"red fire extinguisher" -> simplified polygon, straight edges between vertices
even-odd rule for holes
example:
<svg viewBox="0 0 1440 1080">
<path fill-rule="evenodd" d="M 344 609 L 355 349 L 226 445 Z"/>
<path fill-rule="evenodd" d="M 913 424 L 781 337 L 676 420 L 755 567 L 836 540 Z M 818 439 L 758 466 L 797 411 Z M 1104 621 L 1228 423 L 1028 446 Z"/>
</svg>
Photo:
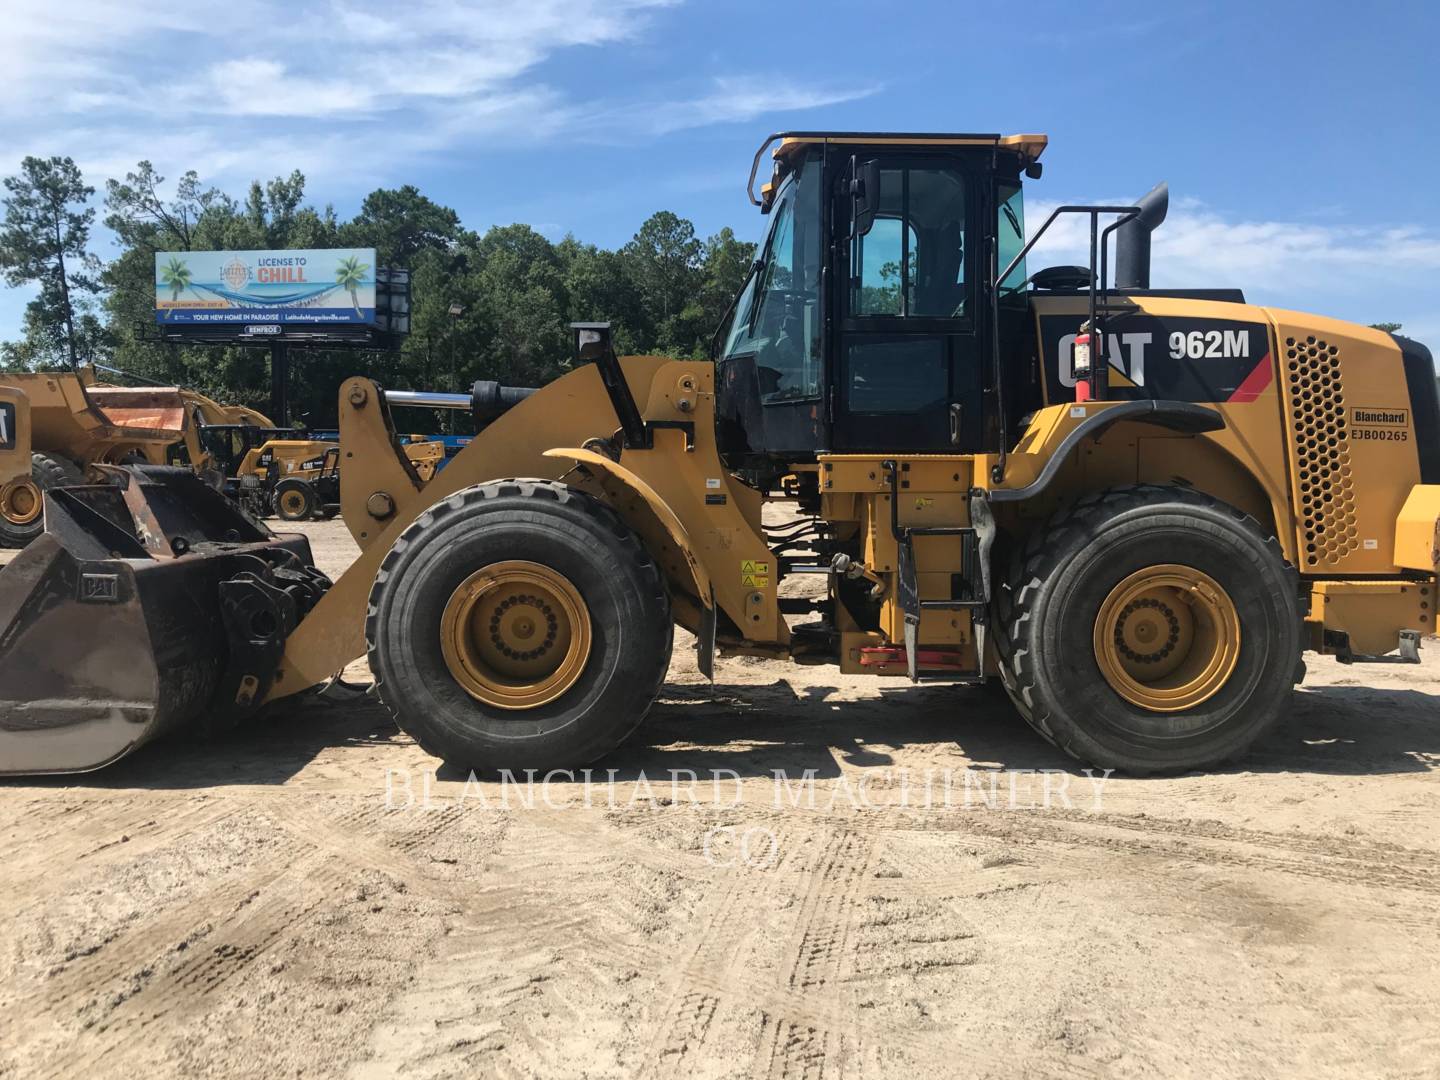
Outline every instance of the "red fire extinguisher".
<svg viewBox="0 0 1440 1080">
<path fill-rule="evenodd" d="M 1091 331 L 1090 324 L 1087 320 L 1082 326 L 1074 341 L 1072 370 L 1075 381 L 1075 401 L 1083 402 L 1091 399 Z"/>
</svg>

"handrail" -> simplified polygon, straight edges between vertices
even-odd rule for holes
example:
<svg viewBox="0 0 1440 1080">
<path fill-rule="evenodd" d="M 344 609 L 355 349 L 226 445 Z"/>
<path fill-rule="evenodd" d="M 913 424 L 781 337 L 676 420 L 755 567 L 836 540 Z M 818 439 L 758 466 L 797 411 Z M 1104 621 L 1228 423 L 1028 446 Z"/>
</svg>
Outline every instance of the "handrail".
<svg viewBox="0 0 1440 1080">
<path fill-rule="evenodd" d="M 1003 481 L 1008 451 L 1008 425 L 1006 420 L 1002 369 L 998 336 L 998 296 L 1000 286 L 1023 261 L 1038 241 L 1061 215 L 1069 213 L 1084 213 L 1090 218 L 1090 237 L 1088 293 L 1088 320 L 1092 342 L 1091 372 L 1089 377 L 1092 400 L 1104 400 L 1108 392 L 1108 360 L 1104 354 L 1104 332 L 1097 327 L 1097 253 L 1099 261 L 1099 285 L 1108 305 L 1108 242 L 1111 233 L 1121 225 L 1139 215 L 1141 207 L 1068 204 L 1056 208 L 1010 262 L 1003 272 L 998 272 L 998 242 L 994 243 L 990 262 L 993 278 L 990 288 L 992 368 L 1000 433 L 999 459 L 991 471 L 992 485 Z M 1116 214 L 1121 216 L 1101 233 L 1098 224 L 1100 214 Z"/>
</svg>

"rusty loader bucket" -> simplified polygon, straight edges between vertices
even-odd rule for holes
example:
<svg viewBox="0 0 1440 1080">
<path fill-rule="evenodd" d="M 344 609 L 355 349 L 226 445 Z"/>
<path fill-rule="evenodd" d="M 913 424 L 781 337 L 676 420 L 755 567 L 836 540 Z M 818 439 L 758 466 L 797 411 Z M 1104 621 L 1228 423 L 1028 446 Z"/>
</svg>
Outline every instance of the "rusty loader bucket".
<svg viewBox="0 0 1440 1080">
<path fill-rule="evenodd" d="M 185 469 L 141 467 L 109 470 L 110 484 L 53 490 L 46 495 L 45 533 L 0 573 L 0 774 L 63 773 L 96 770 L 165 732 L 188 726 L 211 730 L 228 726 L 256 708 L 268 691 L 288 635 L 330 585 L 314 567 L 305 537 L 274 535 Z"/>
</svg>

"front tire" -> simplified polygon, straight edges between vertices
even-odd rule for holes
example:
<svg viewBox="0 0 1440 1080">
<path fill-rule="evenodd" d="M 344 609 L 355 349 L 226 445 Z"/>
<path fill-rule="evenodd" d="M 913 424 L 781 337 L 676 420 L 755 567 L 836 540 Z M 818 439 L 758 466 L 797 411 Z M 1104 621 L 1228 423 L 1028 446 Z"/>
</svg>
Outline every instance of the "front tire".
<svg viewBox="0 0 1440 1080">
<path fill-rule="evenodd" d="M 276 486 L 272 500 L 273 509 L 277 517 L 286 522 L 300 522 L 312 520 L 317 513 L 320 505 L 318 495 L 313 486 L 306 481 L 298 479 L 288 479 L 282 481 Z"/>
<path fill-rule="evenodd" d="M 520 480 L 490 483 L 463 490 L 430 508 L 402 533 L 382 564 L 371 593 L 366 626 L 368 654 L 378 693 L 400 726 L 428 751 L 454 766 L 488 771 L 582 767 L 617 746 L 643 720 L 668 670 L 674 630 L 668 596 L 660 572 L 635 535 L 605 503 L 555 482 Z"/>
<path fill-rule="evenodd" d="M 1026 721 L 1053 744 L 1090 765 L 1141 775 L 1210 768 L 1240 756 L 1287 712 L 1302 644 L 1297 581 L 1273 537 L 1248 515 L 1189 488 L 1141 486 L 1108 490 L 1086 498 L 1034 534 L 996 606 L 1006 667 L 1005 686 Z"/>
</svg>

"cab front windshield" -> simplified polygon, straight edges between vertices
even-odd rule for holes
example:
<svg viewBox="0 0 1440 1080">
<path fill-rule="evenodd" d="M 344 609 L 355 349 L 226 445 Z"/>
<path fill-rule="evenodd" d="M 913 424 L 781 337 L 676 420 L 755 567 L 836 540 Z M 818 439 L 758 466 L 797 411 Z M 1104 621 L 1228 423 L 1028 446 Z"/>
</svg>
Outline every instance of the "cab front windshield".
<svg viewBox="0 0 1440 1080">
<path fill-rule="evenodd" d="M 763 403 L 776 403 L 813 398 L 820 394 L 820 266 L 821 262 L 820 161 L 812 156 L 797 163 L 796 169 L 784 180 L 772 206 L 770 229 L 760 254 L 758 271 L 752 274 L 738 300 L 721 360 L 753 355 Z"/>
</svg>

